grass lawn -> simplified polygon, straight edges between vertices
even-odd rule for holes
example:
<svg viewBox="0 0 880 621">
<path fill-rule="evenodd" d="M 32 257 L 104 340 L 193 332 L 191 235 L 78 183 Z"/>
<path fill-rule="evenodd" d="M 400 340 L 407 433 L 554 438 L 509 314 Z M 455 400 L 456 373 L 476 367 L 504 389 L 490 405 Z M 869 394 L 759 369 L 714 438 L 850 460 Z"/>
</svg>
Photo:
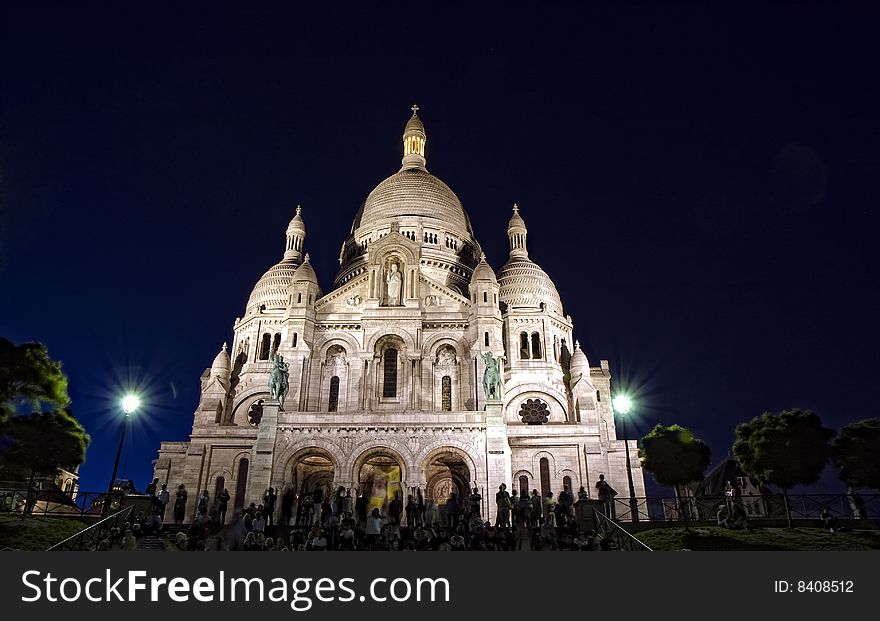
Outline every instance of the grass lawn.
<svg viewBox="0 0 880 621">
<path fill-rule="evenodd" d="M 19 550 L 44 550 L 85 528 L 90 523 L 74 518 L 46 517 L 42 516 L 32 517 L 22 521 L 20 515 L 0 514 L 0 550 L 8 548 Z"/>
<path fill-rule="evenodd" d="M 639 532 L 635 535 L 654 550 L 680 550 L 685 549 L 697 551 L 714 550 L 753 551 L 757 550 L 774 551 L 794 551 L 873 550 L 880 549 L 880 531 L 872 530 L 849 530 L 832 534 L 822 529 L 801 527 L 790 530 L 783 528 L 757 528 L 749 531 L 741 530 L 731 530 L 715 527 L 695 527 L 687 531 L 681 528 L 665 528 L 651 529 Z"/>
</svg>

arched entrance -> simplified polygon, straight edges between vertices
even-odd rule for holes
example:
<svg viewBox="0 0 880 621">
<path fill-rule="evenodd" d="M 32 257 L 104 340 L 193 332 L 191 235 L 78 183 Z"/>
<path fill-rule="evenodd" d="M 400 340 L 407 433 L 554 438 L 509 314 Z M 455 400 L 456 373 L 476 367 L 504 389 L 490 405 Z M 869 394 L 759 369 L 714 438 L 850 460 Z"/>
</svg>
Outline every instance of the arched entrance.
<svg viewBox="0 0 880 621">
<path fill-rule="evenodd" d="M 452 492 L 456 493 L 460 503 L 465 503 L 471 492 L 472 472 L 461 450 L 450 447 L 436 450 L 429 455 L 425 463 L 426 487 L 427 500 L 436 502 L 442 513 L 443 509 Z"/>
<path fill-rule="evenodd" d="M 317 488 L 321 488 L 327 495 L 333 488 L 336 467 L 333 459 L 325 450 L 315 448 L 301 451 L 289 461 L 290 480 L 292 488 L 298 493 L 303 491 L 310 492 Z"/>
<path fill-rule="evenodd" d="M 405 497 L 402 480 L 405 475 L 402 460 L 394 451 L 381 447 L 368 450 L 357 459 L 354 466 L 354 475 L 358 488 L 358 494 L 365 493 L 369 501 L 368 511 L 378 507 L 382 513 L 387 513 L 388 505 L 394 498 L 396 493 L 400 493 L 401 500 L 405 502 Z"/>
</svg>

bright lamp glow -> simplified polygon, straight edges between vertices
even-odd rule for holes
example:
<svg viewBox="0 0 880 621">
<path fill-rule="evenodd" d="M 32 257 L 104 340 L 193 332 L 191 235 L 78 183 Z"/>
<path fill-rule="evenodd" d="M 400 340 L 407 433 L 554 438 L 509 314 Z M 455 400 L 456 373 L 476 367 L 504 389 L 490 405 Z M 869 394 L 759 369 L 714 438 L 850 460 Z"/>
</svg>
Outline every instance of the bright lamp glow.
<svg viewBox="0 0 880 621">
<path fill-rule="evenodd" d="M 128 415 L 132 413 L 139 407 L 140 403 L 140 399 L 135 395 L 128 395 L 123 398 L 122 403 L 122 407 L 124 412 Z"/>
<path fill-rule="evenodd" d="M 630 398 L 624 395 L 619 395 L 613 399 L 613 405 L 614 409 L 620 413 L 625 415 L 631 410 L 632 402 Z"/>
</svg>

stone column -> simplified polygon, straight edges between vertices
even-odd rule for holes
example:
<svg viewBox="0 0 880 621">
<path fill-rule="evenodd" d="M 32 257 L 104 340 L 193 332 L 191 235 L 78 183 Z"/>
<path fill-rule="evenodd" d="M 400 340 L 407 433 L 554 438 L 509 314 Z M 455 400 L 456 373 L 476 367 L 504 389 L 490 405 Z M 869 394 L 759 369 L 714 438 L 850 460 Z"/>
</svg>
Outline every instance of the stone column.
<svg viewBox="0 0 880 621">
<path fill-rule="evenodd" d="M 263 414 L 257 436 L 257 440 L 252 448 L 248 476 L 245 506 L 251 502 L 258 504 L 262 502 L 264 492 L 271 484 L 275 442 L 276 440 L 278 416 L 280 404 L 277 400 L 266 399 L 263 404 Z"/>
<path fill-rule="evenodd" d="M 506 426 L 503 415 L 503 402 L 499 400 L 488 400 L 486 404 L 487 450 L 487 490 L 489 513 L 489 518 L 494 523 L 497 511 L 495 503 L 495 494 L 502 483 L 506 484 L 508 493 L 512 488 L 511 473 L 511 450 L 508 440 Z"/>
</svg>

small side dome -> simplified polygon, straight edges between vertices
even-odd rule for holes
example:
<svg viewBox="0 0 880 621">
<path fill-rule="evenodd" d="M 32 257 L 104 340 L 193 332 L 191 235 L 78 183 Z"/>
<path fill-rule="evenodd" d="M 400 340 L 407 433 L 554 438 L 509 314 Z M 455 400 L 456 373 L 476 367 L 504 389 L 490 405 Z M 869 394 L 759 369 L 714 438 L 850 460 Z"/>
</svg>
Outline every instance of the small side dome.
<svg viewBox="0 0 880 621">
<path fill-rule="evenodd" d="M 310 263 L 310 255 L 307 253 L 302 264 L 297 268 L 293 275 L 293 282 L 297 283 L 306 282 L 318 285 L 318 282 L 316 274 Z"/>
<path fill-rule="evenodd" d="M 225 379 L 229 377 L 231 366 L 230 358 L 227 349 L 227 345 L 224 341 L 221 351 L 216 356 L 211 367 L 211 376 Z"/>
<path fill-rule="evenodd" d="M 475 268 L 471 279 L 471 283 L 482 282 L 490 282 L 494 284 L 497 284 L 496 276 L 493 269 L 486 261 L 485 253 L 481 253 L 480 261 Z"/>
<path fill-rule="evenodd" d="M 579 374 L 589 377 L 589 363 L 586 356 L 580 347 L 579 341 L 576 340 L 574 351 L 571 356 L 570 367 L 572 378 L 577 379 Z"/>
</svg>

